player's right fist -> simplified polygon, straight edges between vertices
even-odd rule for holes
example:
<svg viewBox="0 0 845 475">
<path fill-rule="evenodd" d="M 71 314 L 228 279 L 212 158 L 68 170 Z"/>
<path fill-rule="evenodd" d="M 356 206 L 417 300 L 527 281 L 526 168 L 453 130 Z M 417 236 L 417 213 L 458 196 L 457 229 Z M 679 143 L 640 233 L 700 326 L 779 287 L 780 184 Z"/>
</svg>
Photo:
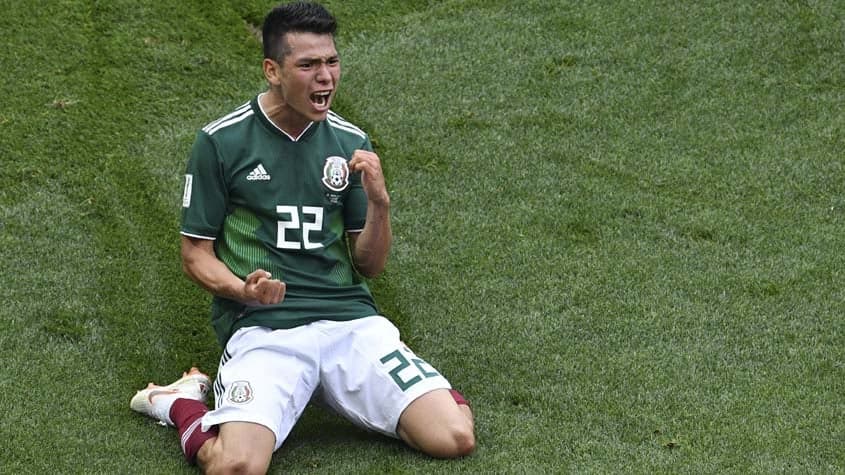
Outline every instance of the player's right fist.
<svg viewBox="0 0 845 475">
<path fill-rule="evenodd" d="M 247 276 L 244 283 L 244 291 L 247 301 L 252 302 L 256 302 L 262 305 L 270 305 L 280 303 L 284 298 L 286 288 L 286 284 L 277 279 L 272 279 L 272 275 L 268 272 L 261 269 L 258 269 Z"/>
</svg>

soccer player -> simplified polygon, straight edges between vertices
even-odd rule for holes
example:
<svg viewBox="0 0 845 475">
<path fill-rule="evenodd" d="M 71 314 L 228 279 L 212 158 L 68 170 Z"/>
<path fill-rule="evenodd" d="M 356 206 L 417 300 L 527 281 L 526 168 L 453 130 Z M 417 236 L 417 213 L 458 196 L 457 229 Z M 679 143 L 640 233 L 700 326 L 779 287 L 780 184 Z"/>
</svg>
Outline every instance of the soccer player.
<svg viewBox="0 0 845 475">
<path fill-rule="evenodd" d="M 198 132 L 188 163 L 182 205 L 181 250 L 184 273 L 213 295 L 212 324 L 223 350 L 215 382 L 194 367 L 172 384 L 163 387 L 151 383 L 132 398 L 131 408 L 177 428 L 187 461 L 198 463 L 207 473 L 230 472 L 263 473 L 310 400 L 315 397 L 360 427 L 404 440 L 410 446 L 439 459 L 469 455 L 475 448 L 473 414 L 467 402 L 436 369 L 405 347 L 393 323 L 381 316 L 364 279 L 383 271 L 392 239 L 389 215 L 390 202 L 380 162 L 366 134 L 330 109 L 340 79 L 341 65 L 334 41 L 336 21 L 327 10 L 315 3 L 292 3 L 272 9 L 263 24 L 263 70 L 269 89 Z M 214 388 L 215 408 L 209 411 L 204 401 L 210 386 Z"/>
</svg>

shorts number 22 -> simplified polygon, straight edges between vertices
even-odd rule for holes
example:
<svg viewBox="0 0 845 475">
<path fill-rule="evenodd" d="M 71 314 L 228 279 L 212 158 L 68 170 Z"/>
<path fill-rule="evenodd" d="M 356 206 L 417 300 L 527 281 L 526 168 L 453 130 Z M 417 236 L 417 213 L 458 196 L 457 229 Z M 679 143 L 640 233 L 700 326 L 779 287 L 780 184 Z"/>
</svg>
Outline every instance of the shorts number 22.
<svg viewBox="0 0 845 475">
<path fill-rule="evenodd" d="M 400 350 L 396 350 L 379 359 L 381 363 L 386 364 L 390 361 L 395 359 L 398 364 L 388 372 L 392 378 L 402 391 L 406 391 L 410 387 L 426 378 L 429 378 L 440 375 L 430 365 L 423 360 L 414 356 L 411 352 L 410 361 Z M 401 374 L 405 369 L 410 369 L 410 373 L 405 375 L 407 379 L 403 379 Z M 413 363 L 414 368 L 410 368 Z"/>
</svg>

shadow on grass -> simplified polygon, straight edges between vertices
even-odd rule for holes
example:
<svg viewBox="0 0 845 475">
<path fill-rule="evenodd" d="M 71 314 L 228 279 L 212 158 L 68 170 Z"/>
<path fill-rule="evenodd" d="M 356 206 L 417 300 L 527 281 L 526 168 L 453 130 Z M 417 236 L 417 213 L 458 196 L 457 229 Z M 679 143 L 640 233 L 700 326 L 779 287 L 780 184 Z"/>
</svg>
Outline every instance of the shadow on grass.
<svg viewBox="0 0 845 475">
<path fill-rule="evenodd" d="M 410 448 L 402 441 L 357 427 L 331 410 L 316 404 L 311 404 L 306 409 L 299 421 L 281 447 L 274 455 L 270 473 L 309 470 L 317 472 L 328 466 L 337 466 L 338 460 L 344 460 L 350 472 L 363 470 L 368 464 L 376 463 L 380 465 L 396 463 L 401 464 L 410 457 L 416 459 L 424 456 Z M 386 461 L 390 456 L 396 457 L 393 462 Z"/>
</svg>

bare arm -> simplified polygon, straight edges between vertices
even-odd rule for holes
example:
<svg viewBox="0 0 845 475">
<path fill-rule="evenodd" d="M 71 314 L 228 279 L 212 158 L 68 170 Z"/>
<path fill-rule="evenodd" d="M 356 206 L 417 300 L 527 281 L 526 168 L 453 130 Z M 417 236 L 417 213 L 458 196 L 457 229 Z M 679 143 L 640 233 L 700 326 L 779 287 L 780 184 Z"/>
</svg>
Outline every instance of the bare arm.
<svg viewBox="0 0 845 475">
<path fill-rule="evenodd" d="M 216 257 L 213 246 L 214 241 L 194 238 L 181 235 L 181 253 L 183 270 L 187 276 L 214 295 L 238 301 L 247 304 L 274 304 L 283 301 L 285 290 L 285 284 L 277 279 L 273 279 L 269 272 L 259 269 L 251 273 L 243 280 L 231 272 L 225 264 Z"/>
<path fill-rule="evenodd" d="M 351 171 L 362 171 L 362 184 L 367 197 L 367 209 L 366 222 L 363 230 L 359 233 L 350 233 L 351 250 L 356 267 L 361 274 L 367 277 L 375 277 L 384 270 L 392 241 L 392 235 L 389 212 L 390 200 L 387 190 L 379 158 L 375 153 L 362 150 L 355 150 L 350 165 Z"/>
</svg>

